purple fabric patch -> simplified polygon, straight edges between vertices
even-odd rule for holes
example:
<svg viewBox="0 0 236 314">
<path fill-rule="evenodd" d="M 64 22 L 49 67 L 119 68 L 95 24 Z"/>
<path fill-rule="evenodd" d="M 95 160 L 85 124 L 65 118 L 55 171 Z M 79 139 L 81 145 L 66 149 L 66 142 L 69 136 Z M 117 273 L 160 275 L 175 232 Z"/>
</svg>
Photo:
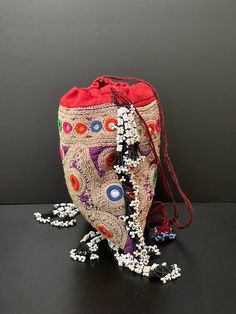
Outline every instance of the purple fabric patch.
<svg viewBox="0 0 236 314">
<path fill-rule="evenodd" d="M 89 150 L 90 156 L 97 170 L 100 177 L 102 177 L 104 175 L 104 171 L 99 168 L 98 159 L 99 154 L 105 149 L 108 147 L 95 147 L 93 148 L 89 148 Z"/>
<path fill-rule="evenodd" d="M 124 248 L 124 252 L 127 253 L 132 253 L 133 251 L 133 241 L 130 237 L 130 235 L 127 240 Z"/>
<path fill-rule="evenodd" d="M 80 201 L 86 206 L 84 207 L 89 206 L 89 196 L 85 194 L 82 194 L 80 197 Z"/>
<path fill-rule="evenodd" d="M 142 155 L 145 156 L 146 156 L 152 151 L 150 150 L 148 151 L 142 151 Z"/>
<path fill-rule="evenodd" d="M 69 147 L 67 146 L 62 145 L 62 148 L 65 155 L 68 151 L 69 149 Z"/>
<path fill-rule="evenodd" d="M 74 168 L 78 170 L 77 167 L 77 161 L 74 159 L 72 162 L 72 168 Z"/>
</svg>

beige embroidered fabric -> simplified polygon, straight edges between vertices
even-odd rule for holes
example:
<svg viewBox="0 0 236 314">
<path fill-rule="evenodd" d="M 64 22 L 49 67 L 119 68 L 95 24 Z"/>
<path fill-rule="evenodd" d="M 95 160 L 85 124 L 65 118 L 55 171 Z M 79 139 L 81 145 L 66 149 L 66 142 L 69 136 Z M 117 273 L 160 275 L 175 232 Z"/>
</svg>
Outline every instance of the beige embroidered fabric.
<svg viewBox="0 0 236 314">
<path fill-rule="evenodd" d="M 117 131 L 115 127 L 117 119 L 117 106 L 111 103 L 96 106 L 69 108 L 60 106 L 58 116 L 58 124 L 60 136 L 60 149 L 66 182 L 68 190 L 74 204 L 85 218 L 92 226 L 100 231 L 112 241 L 117 246 L 124 249 L 128 239 L 128 233 L 123 220 L 119 218 L 125 214 L 124 193 L 122 186 L 113 168 L 116 158 L 116 135 Z M 150 208 L 155 190 L 157 175 L 157 170 L 152 151 L 143 126 L 139 118 L 136 113 L 135 119 L 138 131 L 141 139 L 139 147 L 141 154 L 146 156 L 143 162 L 133 169 L 135 180 L 139 185 L 139 192 L 140 208 L 139 221 L 142 228 L 144 230 L 147 215 Z M 159 119 L 157 100 L 136 109 L 145 120 L 147 124 L 158 154 L 160 143 L 160 135 L 158 127 Z"/>
</svg>

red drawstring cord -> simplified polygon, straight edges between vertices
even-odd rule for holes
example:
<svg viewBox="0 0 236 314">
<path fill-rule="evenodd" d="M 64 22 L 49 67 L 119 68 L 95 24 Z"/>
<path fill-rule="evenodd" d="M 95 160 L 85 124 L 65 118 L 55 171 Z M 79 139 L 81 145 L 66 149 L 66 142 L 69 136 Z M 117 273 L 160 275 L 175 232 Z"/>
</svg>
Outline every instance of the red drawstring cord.
<svg viewBox="0 0 236 314">
<path fill-rule="evenodd" d="M 95 80 L 99 80 L 105 78 L 117 80 L 137 82 L 142 82 L 148 85 L 152 90 L 156 98 L 159 111 L 161 127 L 161 131 L 163 150 L 163 154 L 165 163 L 173 181 L 175 184 L 177 189 L 189 212 L 189 220 L 184 224 L 180 224 L 179 219 L 179 210 L 171 189 L 167 178 L 160 160 L 157 154 L 153 141 L 146 123 L 142 116 L 139 113 L 135 106 L 135 109 L 147 132 L 151 147 L 162 178 L 163 185 L 168 196 L 171 198 L 174 211 L 174 218 L 169 223 L 174 225 L 181 229 L 189 226 L 192 222 L 192 217 L 193 209 L 191 203 L 187 197 L 182 190 L 170 159 L 168 152 L 168 144 L 166 131 L 164 117 L 163 109 L 160 103 L 160 99 L 156 91 L 151 84 L 143 80 L 131 77 L 126 77 L 103 75 Z M 113 87 L 112 86 L 112 91 L 119 97 L 123 98 L 127 103 L 131 104 L 130 100 L 120 92 Z M 163 221 L 166 220 L 167 210 L 163 210 Z M 151 216 L 155 216 L 156 210 L 153 210 Z M 166 204 L 160 205 L 161 203 L 159 201 L 159 207 L 162 206 L 162 207 Z M 157 211 L 158 213 L 158 207 Z"/>
<path fill-rule="evenodd" d="M 158 206 L 153 210 L 152 210 L 150 215 L 147 216 L 146 223 L 147 228 L 152 231 L 153 229 L 153 227 L 158 227 L 158 231 L 159 233 L 164 232 L 172 233 L 172 229 L 170 227 L 167 208 L 168 203 L 164 203 L 159 201 L 154 201 L 152 205 L 153 206 Z"/>
</svg>

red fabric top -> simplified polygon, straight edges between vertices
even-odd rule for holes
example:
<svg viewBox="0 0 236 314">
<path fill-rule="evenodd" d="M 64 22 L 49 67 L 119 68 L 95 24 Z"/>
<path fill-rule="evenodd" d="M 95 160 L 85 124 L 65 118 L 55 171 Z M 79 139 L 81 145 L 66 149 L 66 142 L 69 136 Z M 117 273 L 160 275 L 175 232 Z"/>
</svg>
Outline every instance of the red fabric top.
<svg viewBox="0 0 236 314">
<path fill-rule="evenodd" d="M 148 85 L 143 82 L 131 85 L 125 82 L 117 82 L 107 78 L 103 77 L 99 77 L 89 86 L 85 88 L 80 88 L 74 87 L 69 90 L 65 95 L 61 97 L 60 101 L 60 105 L 66 107 L 72 108 L 79 107 L 87 107 L 97 105 L 101 105 L 107 103 L 111 103 L 112 99 L 111 86 L 112 86 L 123 94 L 137 107 L 146 105 L 150 103 L 156 99 L 152 90 Z"/>
</svg>

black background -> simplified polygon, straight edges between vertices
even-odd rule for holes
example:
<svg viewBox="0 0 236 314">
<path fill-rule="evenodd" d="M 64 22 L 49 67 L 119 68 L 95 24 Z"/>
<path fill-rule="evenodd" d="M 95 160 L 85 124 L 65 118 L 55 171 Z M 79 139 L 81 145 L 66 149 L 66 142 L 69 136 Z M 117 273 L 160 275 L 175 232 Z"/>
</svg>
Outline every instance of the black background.
<svg viewBox="0 0 236 314">
<path fill-rule="evenodd" d="M 234 0 L 217 1 L 213 0 L 156 0 L 122 0 L 118 1 L 110 0 L 39 0 L 0 0 L 0 58 L 1 62 L 0 85 L 1 105 L 0 122 L 0 141 L 1 145 L 0 164 L 0 203 L 50 203 L 68 199 L 59 156 L 57 126 L 58 99 L 72 86 L 88 86 L 94 78 L 103 74 L 110 74 L 139 77 L 151 82 L 158 90 L 164 107 L 168 131 L 171 156 L 184 189 L 193 201 L 231 201 L 235 200 L 235 92 L 235 4 Z"/>
</svg>

